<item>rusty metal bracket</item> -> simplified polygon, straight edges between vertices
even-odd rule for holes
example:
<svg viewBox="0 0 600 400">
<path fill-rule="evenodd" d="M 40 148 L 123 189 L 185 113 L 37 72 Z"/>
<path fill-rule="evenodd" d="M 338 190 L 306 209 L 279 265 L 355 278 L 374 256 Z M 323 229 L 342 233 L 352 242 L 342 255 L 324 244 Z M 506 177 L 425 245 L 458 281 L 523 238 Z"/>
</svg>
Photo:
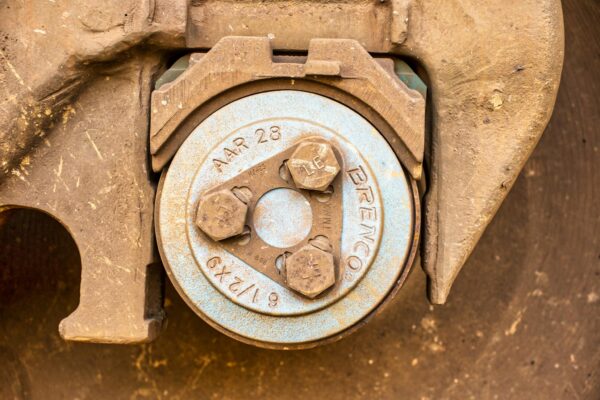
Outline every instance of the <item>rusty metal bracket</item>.
<svg viewBox="0 0 600 400">
<path fill-rule="evenodd" d="M 201 106 L 235 88 L 253 83 L 265 84 L 253 87 L 253 92 L 272 90 L 268 81 L 272 79 L 284 79 L 288 89 L 300 89 L 302 81 L 316 83 L 320 86 L 350 94 L 356 102 L 367 104 L 380 118 L 388 123 L 391 128 L 382 132 L 394 149 L 405 167 L 416 180 L 421 178 L 424 148 L 425 100 L 417 91 L 410 89 L 392 72 L 370 56 L 358 42 L 351 40 L 325 39 L 314 39 L 310 41 L 307 58 L 298 62 L 278 62 L 274 60 L 270 40 L 266 37 L 225 37 L 204 55 L 192 54 L 188 69 L 174 81 L 162 86 L 152 94 L 150 138 L 153 169 L 158 172 L 170 160 L 180 145 L 207 113 L 202 113 Z M 193 113 L 202 115 L 194 119 Z M 230 101 L 235 99 L 224 97 Z"/>
</svg>

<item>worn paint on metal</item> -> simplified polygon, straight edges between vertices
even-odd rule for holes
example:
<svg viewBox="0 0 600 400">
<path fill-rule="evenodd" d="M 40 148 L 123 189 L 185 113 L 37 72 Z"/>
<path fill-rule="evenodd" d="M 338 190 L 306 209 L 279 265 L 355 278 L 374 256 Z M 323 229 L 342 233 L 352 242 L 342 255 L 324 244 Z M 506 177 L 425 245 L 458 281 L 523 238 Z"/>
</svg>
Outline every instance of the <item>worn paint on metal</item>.
<svg viewBox="0 0 600 400">
<path fill-rule="evenodd" d="M 181 147 L 165 176 L 157 211 L 159 244 L 168 273 L 177 288 L 196 312 L 225 331 L 260 344 L 288 346 L 317 341 L 348 329 L 370 313 L 393 288 L 403 270 L 412 242 L 414 222 L 413 194 L 407 178 L 394 153 L 376 129 L 362 117 L 342 104 L 318 95 L 296 91 L 279 91 L 254 95 L 234 102 L 218 111 L 201 124 Z M 241 262 L 215 243 L 204 240 L 192 226 L 190 211 L 203 189 L 214 185 L 221 178 L 211 163 L 203 163 L 225 143 L 247 131 L 254 135 L 256 124 L 279 124 L 283 133 L 279 140 L 265 143 L 258 153 L 253 152 L 251 147 L 240 153 L 225 174 L 235 175 L 247 167 L 246 160 L 255 158 L 257 153 L 267 158 L 301 139 L 307 130 L 331 141 L 347 156 L 343 173 L 344 214 L 342 242 L 342 256 L 346 270 L 348 259 L 359 273 L 346 277 L 323 299 L 309 300 L 278 284 Z M 244 282 L 266 288 L 255 304 L 251 304 L 252 296 L 235 296 L 236 304 L 226 296 L 235 275 L 243 271 L 254 275 L 243 275 Z M 375 227 L 373 241 L 368 248 L 358 242 L 368 234 L 361 225 L 361 219 Z M 365 196 L 373 201 L 372 210 L 361 210 Z M 356 260 L 366 256 L 361 267 Z M 240 305 L 245 297 L 247 303 Z"/>
<path fill-rule="evenodd" d="M 313 215 L 310 203 L 303 194 L 298 191 L 286 188 L 277 188 L 266 193 L 259 199 L 255 208 L 253 217 L 253 221 L 256 233 L 262 240 L 272 246 L 280 248 L 288 248 L 299 243 L 307 237 L 311 230 L 313 223 Z"/>
</svg>

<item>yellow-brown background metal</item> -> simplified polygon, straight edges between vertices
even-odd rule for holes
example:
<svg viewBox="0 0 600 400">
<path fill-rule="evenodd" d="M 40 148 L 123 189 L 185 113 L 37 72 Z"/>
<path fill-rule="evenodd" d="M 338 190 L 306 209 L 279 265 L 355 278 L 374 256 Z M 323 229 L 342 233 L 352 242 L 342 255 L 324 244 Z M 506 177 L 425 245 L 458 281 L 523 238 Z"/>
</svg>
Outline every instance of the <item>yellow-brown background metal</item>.
<svg viewBox="0 0 600 400">
<path fill-rule="evenodd" d="M 595 0 L 563 1 L 567 44 L 565 70 L 555 113 L 545 134 L 495 218 L 461 273 L 446 306 L 431 309 L 422 300 L 425 287 L 419 273 L 413 274 L 399 297 L 385 313 L 355 335 L 332 345 L 303 352 L 272 352 L 241 344 L 210 329 L 186 306 L 170 285 L 166 289 L 170 326 L 156 343 L 122 347 L 63 342 L 56 332 L 56 325 L 79 304 L 79 251 L 64 229 L 45 215 L 15 210 L 2 215 L 0 360 L 0 398 L 46 399 L 81 398 L 246 398 L 250 396 L 276 399 L 313 397 L 336 398 L 502 398 L 506 397 L 536 399 L 561 398 L 597 399 L 600 395 L 598 368 L 599 328 L 598 323 L 598 221 L 592 217 L 597 207 L 598 157 L 598 50 L 598 6 Z M 69 68 L 58 68 L 64 52 L 56 47 L 57 37 L 68 37 L 71 31 L 54 31 L 49 23 L 63 12 L 66 2 L 3 2 L 1 12 L 3 54 L 19 74 L 15 76 L 10 68 L 0 71 L 5 90 L 3 107 L 17 99 L 31 99 L 29 88 L 41 99 L 60 87 L 61 106 L 70 105 L 79 113 L 62 125 L 62 110 L 52 140 L 53 150 L 63 144 L 62 130 L 73 138 L 72 126 L 97 128 L 114 119 L 106 116 L 122 114 L 124 103 L 104 108 L 90 95 L 82 94 L 74 105 L 71 101 L 85 83 L 97 97 L 123 98 L 112 70 L 110 80 L 61 79 Z M 520 37 L 540 46 L 518 28 L 532 6 L 553 8 L 554 2 L 498 2 L 498 7 L 516 7 L 517 14 L 495 13 L 501 22 L 474 33 L 493 47 L 506 40 L 513 48 Z M 71 43 L 82 43 L 90 37 L 106 45 L 100 52 L 123 49 L 109 44 L 121 31 L 97 32 L 103 15 L 89 13 L 82 19 L 95 25 L 81 35 L 76 11 L 65 24 L 78 35 Z M 453 5 L 452 11 L 439 16 L 439 27 L 449 20 L 459 29 L 478 26 L 487 17 L 469 13 L 469 3 L 448 1 L 431 6 Z M 59 164 L 59 158 L 45 152 L 52 161 L 36 164 L 51 174 Z M 120 73 L 120 88 L 146 78 Z M 105 229 L 98 219 L 84 226 L 96 230 Z M 25 54 L 37 54 L 46 61 L 31 63 Z M 494 74 L 485 68 L 471 83 Z M 102 150 L 99 132 L 87 131 Z M 23 137 L 7 135 L 2 140 L 12 144 Z M 56 196 L 66 197 L 66 189 L 58 183 Z M 455 88 L 464 93 L 460 78 L 445 93 Z M 62 179 L 66 178 L 72 164 L 64 164 Z M 88 140 L 89 160 L 97 156 Z M 497 51 L 481 51 L 491 58 L 498 57 Z M 131 36 L 127 46 L 144 38 Z M 445 76 L 458 72 L 454 63 Z M 89 116 L 101 111 L 101 118 L 89 120 Z M 88 180 L 98 175 L 98 163 Z M 449 42 L 457 37 L 445 30 Z M 91 2 L 77 2 L 83 7 L 90 7 Z M 129 20 L 123 33 L 131 32 Z M 1 153 L 10 160 L 15 153 Z M 37 152 L 29 161 L 38 162 Z M 443 106 L 443 95 L 435 103 Z M 81 256 L 89 261 L 89 252 Z"/>
</svg>

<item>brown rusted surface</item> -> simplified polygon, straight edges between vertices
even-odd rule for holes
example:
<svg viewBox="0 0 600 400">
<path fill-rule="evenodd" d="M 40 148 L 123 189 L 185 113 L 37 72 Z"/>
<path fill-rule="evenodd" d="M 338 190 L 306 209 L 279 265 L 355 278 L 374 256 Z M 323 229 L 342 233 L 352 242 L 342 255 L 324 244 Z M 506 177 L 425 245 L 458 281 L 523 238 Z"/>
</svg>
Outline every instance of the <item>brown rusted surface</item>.
<svg viewBox="0 0 600 400">
<path fill-rule="evenodd" d="M 340 166 L 330 145 L 326 143 L 308 142 L 301 143 L 291 156 L 287 163 L 287 166 L 295 183 L 299 188 L 320 191 L 324 191 L 329 186 L 340 170 Z"/>
<path fill-rule="evenodd" d="M 431 132 L 428 151 L 428 192 L 424 200 L 424 219 L 423 266 L 429 278 L 429 299 L 436 304 L 445 303 L 455 278 L 506 196 L 542 134 L 552 112 L 560 80 L 564 50 L 561 0 L 528 0 L 515 3 L 483 2 L 479 0 L 434 2 L 423 0 L 411 8 L 408 36 L 400 51 L 417 58 L 427 71 L 430 83 L 431 101 Z"/>
<path fill-rule="evenodd" d="M 163 337 L 151 344 L 119 347 L 63 342 L 55 329 L 60 320 L 78 305 L 80 275 L 76 245 L 61 226 L 46 216 L 21 217 L 2 215 L 0 298 L 0 398 L 32 399 L 203 398 L 231 398 L 297 399 L 318 396 L 330 399 L 398 398 L 435 399 L 596 399 L 600 398 L 598 302 L 598 221 L 594 218 L 598 195 L 598 95 L 598 8 L 596 0 L 565 0 L 564 5 L 567 41 L 565 69 L 556 111 L 543 138 L 457 280 L 447 306 L 430 308 L 423 301 L 424 282 L 417 270 L 396 300 L 385 312 L 357 334 L 332 345 L 301 352 L 275 352 L 246 346 L 211 329 L 189 309 L 169 284 L 166 305 L 171 321 Z M 56 3 L 22 2 L 27 6 L 43 9 Z M 503 20 L 508 26 L 520 17 L 516 16 Z M 0 26 L 10 21 L 3 17 Z"/>
<path fill-rule="evenodd" d="M 154 185 L 146 162 L 150 87 L 163 62 L 159 49 L 183 47 L 187 7 L 185 2 L 127 0 L 102 2 L 1 2 L 0 14 L 0 207 L 23 207 L 41 210 L 59 219 L 72 234 L 80 252 L 83 266 L 81 273 L 81 296 L 78 308 L 60 324 L 60 332 L 64 339 L 113 343 L 127 343 L 153 340 L 159 334 L 164 316 L 161 305 L 162 273 L 154 250 L 152 217 Z M 153 50 L 140 52 L 136 49 L 142 44 Z"/>
<path fill-rule="evenodd" d="M 342 37 L 356 40 L 370 52 L 385 53 L 392 51 L 405 41 L 409 22 L 409 13 L 412 3 L 418 2 L 407 0 L 356 0 L 352 1 L 342 0 L 333 1 L 297 0 L 270 2 L 260 2 L 224 0 L 192 2 L 189 12 L 191 22 L 186 36 L 187 46 L 197 48 L 212 48 L 223 36 L 258 36 L 269 37 L 276 49 L 305 50 L 311 38 L 338 38 Z"/>
<path fill-rule="evenodd" d="M 0 205 L 35 207 L 52 213 L 64 222 L 77 238 L 83 260 L 82 309 L 95 310 L 75 325 L 80 332 L 67 337 L 122 342 L 148 339 L 155 334 L 138 334 L 146 329 L 141 306 L 121 307 L 132 302 L 102 299 L 116 293 L 157 293 L 141 279 L 148 257 L 138 255 L 150 253 L 152 237 L 144 211 L 136 220 L 136 211 L 152 203 L 152 186 L 142 157 L 131 154 L 146 146 L 145 95 L 135 87 L 150 83 L 152 74 L 133 76 L 122 71 L 139 48 L 151 61 L 142 64 L 161 64 L 158 53 L 188 46 L 212 48 L 225 34 L 266 35 L 275 50 L 305 50 L 313 37 L 354 39 L 369 51 L 409 56 L 427 72 L 431 91 L 431 139 L 426 147 L 407 134 L 402 145 L 394 142 L 394 130 L 403 135 L 407 128 L 381 129 L 415 177 L 420 176 L 419 150 L 425 149 L 430 169 L 423 259 L 430 281 L 430 299 L 443 304 L 454 279 L 506 195 L 541 134 L 551 112 L 562 62 L 562 20 L 559 0 L 526 0 L 517 5 L 483 1 L 450 1 L 439 3 L 424 1 L 285 1 L 257 3 L 221 1 L 185 2 L 128 0 L 105 2 L 6 2 L 0 6 L 1 53 L 0 80 L 5 95 L 0 98 L 0 166 Z M 384 112 L 404 113 L 408 107 L 397 106 L 397 95 L 380 107 L 369 110 L 369 104 L 379 104 L 368 89 L 360 96 L 334 90 L 357 90 L 332 84 L 341 77 L 357 78 L 344 72 L 345 61 L 320 56 L 303 66 L 319 78 L 306 77 L 297 87 L 326 86 L 318 91 L 348 98 L 372 120 L 381 120 Z M 74 170 L 87 171 L 89 191 L 83 195 L 47 178 L 71 157 Z M 91 162 L 95 157 L 82 157 L 82 132 L 111 150 L 103 155 L 111 176 L 98 178 L 103 165 Z M 115 184 L 121 197 L 111 194 L 103 214 L 92 209 L 94 194 Z M 115 321 L 128 320 L 130 310 L 135 321 L 132 336 L 106 328 Z M 182 141 L 172 140 L 162 146 L 164 165 Z M 209 93 L 208 104 L 215 106 L 231 98 Z M 176 124 L 184 136 L 194 118 Z M 95 279 L 105 280 L 110 290 L 99 290 Z M 105 316 L 112 309 L 120 309 L 125 317 Z M 290 75 L 276 69 L 264 78 Z M 108 240 L 113 238 L 136 237 L 134 248 L 128 240 Z M 122 113 L 127 123 L 113 123 Z M 191 113 L 198 118 L 208 108 Z M 118 87 L 114 80 L 121 79 L 127 83 Z M 233 18 L 242 23 L 226 23 Z"/>
<path fill-rule="evenodd" d="M 110 0 L 101 2 L 23 2 L 7 1 L 0 4 L 0 65 L 0 85 L 4 88 L 0 97 L 0 118 L 3 128 L 0 132 L 0 165 L 3 175 L 0 180 L 10 176 L 11 172 L 40 140 L 54 131 L 56 125 L 69 115 L 77 97 L 96 77 L 112 75 L 116 70 L 105 70 L 106 62 L 126 60 L 128 51 L 142 44 L 149 45 L 155 49 L 184 47 L 187 12 L 187 3 L 181 0 Z"/>
<path fill-rule="evenodd" d="M 335 266 L 333 256 L 329 253 L 310 245 L 304 247 L 293 253 L 290 257 L 286 259 L 285 267 L 286 275 L 286 281 L 289 287 L 309 298 L 314 298 L 330 287 L 335 284 Z"/>
<path fill-rule="evenodd" d="M 31 150 L 22 161 L 0 180 L 0 205 L 11 207 L 26 207 L 43 211 L 55 217 L 71 232 L 80 252 L 83 266 L 81 273 L 81 299 L 76 311 L 60 323 L 60 331 L 64 339 L 124 343 L 152 340 L 159 334 L 163 317 L 160 302 L 161 270 L 153 246 L 153 201 L 154 185 L 148 178 L 146 159 L 147 143 L 146 139 L 148 103 L 150 91 L 149 83 L 156 71 L 159 60 L 153 56 L 137 54 L 114 66 L 109 74 L 87 82 L 90 89 L 69 104 L 52 129 L 44 132 L 40 144 Z M 111 101 L 98 101 L 110 97 Z"/>
<path fill-rule="evenodd" d="M 200 229 L 214 240 L 218 241 L 239 235 L 243 232 L 248 209 L 247 205 L 238 198 L 230 190 L 222 189 L 206 195 L 201 198 L 198 207 L 196 219 L 196 224 Z"/>
<path fill-rule="evenodd" d="M 33 399 L 188 399 L 192 398 L 267 399 L 439 399 L 567 399 L 597 400 L 600 396 L 599 357 L 600 329 L 598 315 L 600 226 L 593 216 L 597 207 L 599 161 L 599 117 L 597 59 L 589 56 L 598 50 L 598 13 L 595 1 L 565 1 L 565 12 L 568 44 L 564 76 L 555 113 L 546 132 L 509 195 L 458 278 L 447 305 L 431 307 L 423 301 L 424 275 L 416 268 L 399 294 L 386 310 L 353 335 L 335 343 L 309 350 L 285 352 L 259 349 L 224 336 L 197 317 L 169 283 L 166 289 L 166 310 L 169 316 L 169 326 L 155 343 L 133 346 L 111 346 L 62 342 L 56 330 L 57 323 L 78 305 L 80 275 L 76 245 L 60 225 L 45 216 L 5 217 L 0 244 L 0 317 L 0 398 Z"/>
<path fill-rule="evenodd" d="M 154 171 L 159 171 L 171 158 L 199 121 L 188 118 L 198 112 L 207 101 L 222 95 L 230 89 L 253 83 L 264 83 L 265 87 L 257 91 L 267 91 L 271 80 L 286 78 L 290 89 L 295 89 L 296 81 L 308 81 L 345 92 L 353 97 L 353 102 L 364 102 L 393 128 L 388 140 L 411 175 L 417 179 L 421 176 L 424 146 L 425 101 L 419 93 L 406 87 L 396 76 L 385 69 L 354 40 L 314 39 L 310 42 L 307 57 L 294 61 L 278 62 L 274 60 L 270 40 L 266 37 L 240 37 L 224 37 L 206 55 L 192 54 L 189 67 L 179 78 L 153 92 L 151 107 L 151 151 Z M 331 63 L 339 64 L 338 74 L 332 77 Z"/>
</svg>

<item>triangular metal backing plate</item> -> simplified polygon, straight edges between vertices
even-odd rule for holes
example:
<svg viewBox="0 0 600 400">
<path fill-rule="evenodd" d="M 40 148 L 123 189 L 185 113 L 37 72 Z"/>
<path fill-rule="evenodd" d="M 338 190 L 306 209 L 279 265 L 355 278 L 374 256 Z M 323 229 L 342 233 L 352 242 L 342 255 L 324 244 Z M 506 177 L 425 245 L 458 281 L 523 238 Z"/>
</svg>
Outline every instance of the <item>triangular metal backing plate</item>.
<svg viewBox="0 0 600 400">
<path fill-rule="evenodd" d="M 333 192 L 328 194 L 300 189 L 296 187 L 289 173 L 285 174 L 280 173 L 280 169 L 291 156 L 299 144 L 297 144 L 255 165 L 229 180 L 206 191 L 204 195 L 224 189 L 249 188 L 252 194 L 250 198 L 244 199 L 248 207 L 246 224 L 250 229 L 249 236 L 243 235 L 218 242 L 228 251 L 245 262 L 252 267 L 280 284 L 285 285 L 285 276 L 276 266 L 277 258 L 287 253 L 292 253 L 309 244 L 318 236 L 325 236 L 329 240 L 336 267 L 336 277 L 339 277 L 340 253 L 342 226 L 342 173 L 338 174 L 331 185 Z M 256 232 L 254 221 L 254 214 L 257 203 L 264 194 L 277 188 L 287 188 L 295 190 L 302 194 L 310 203 L 312 210 L 312 225 L 310 232 L 306 238 L 292 247 L 284 248 L 274 247 L 262 240 Z M 334 152 L 343 171 L 343 158 L 338 149 L 332 146 Z M 322 139 L 311 137 L 311 141 L 319 141 L 330 143 Z M 288 218 L 295 218 L 293 214 Z"/>
</svg>

